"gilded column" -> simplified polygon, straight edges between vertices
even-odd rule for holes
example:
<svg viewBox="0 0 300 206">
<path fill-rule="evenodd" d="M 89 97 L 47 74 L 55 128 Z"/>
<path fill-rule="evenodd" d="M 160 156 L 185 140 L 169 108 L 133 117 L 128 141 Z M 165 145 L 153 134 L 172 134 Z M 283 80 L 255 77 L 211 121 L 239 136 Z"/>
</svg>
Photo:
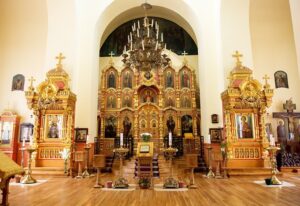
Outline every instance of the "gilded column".
<svg viewBox="0 0 300 206">
<path fill-rule="evenodd" d="M 181 136 L 181 117 L 179 116 L 177 116 L 177 136 Z"/>
<path fill-rule="evenodd" d="M 159 144 L 160 142 L 159 147 L 161 152 L 163 148 L 163 143 L 164 129 L 164 125 L 165 125 L 163 121 L 163 115 L 161 111 L 159 114 Z"/>
<path fill-rule="evenodd" d="M 261 136 L 262 140 L 262 144 L 263 148 L 267 148 L 269 145 L 269 140 L 267 138 L 265 123 L 265 119 L 266 109 L 264 106 L 262 106 L 259 111 L 260 119 L 260 130 L 262 137 Z"/>
<path fill-rule="evenodd" d="M 116 132 L 117 134 L 116 133 L 117 137 L 120 133 L 121 128 L 120 127 L 121 123 L 121 119 L 119 114 L 117 117 L 117 130 Z"/>
<path fill-rule="evenodd" d="M 195 138 L 198 134 L 197 133 L 197 120 L 195 115 L 193 115 L 193 130 L 194 136 Z"/>
<path fill-rule="evenodd" d="M 105 137 L 105 118 L 103 117 L 103 113 L 101 116 L 101 133 L 100 137 L 103 138 Z"/>
<path fill-rule="evenodd" d="M 138 115 L 138 111 L 135 111 L 134 118 L 134 135 L 133 133 L 134 139 L 134 153 L 136 154 L 137 143 L 139 138 L 138 139 L 139 130 L 138 132 L 139 128 Z"/>
</svg>

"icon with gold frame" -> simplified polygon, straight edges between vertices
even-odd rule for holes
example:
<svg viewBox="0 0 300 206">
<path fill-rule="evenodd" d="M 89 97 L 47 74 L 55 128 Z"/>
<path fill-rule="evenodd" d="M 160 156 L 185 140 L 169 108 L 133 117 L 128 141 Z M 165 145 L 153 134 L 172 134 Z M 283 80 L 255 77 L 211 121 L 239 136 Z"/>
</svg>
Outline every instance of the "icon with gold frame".
<svg viewBox="0 0 300 206">
<path fill-rule="evenodd" d="M 63 137 L 63 115 L 61 114 L 46 114 L 45 119 L 45 130 L 44 135 L 45 139 L 51 140 L 55 140 L 60 139 Z"/>
</svg>

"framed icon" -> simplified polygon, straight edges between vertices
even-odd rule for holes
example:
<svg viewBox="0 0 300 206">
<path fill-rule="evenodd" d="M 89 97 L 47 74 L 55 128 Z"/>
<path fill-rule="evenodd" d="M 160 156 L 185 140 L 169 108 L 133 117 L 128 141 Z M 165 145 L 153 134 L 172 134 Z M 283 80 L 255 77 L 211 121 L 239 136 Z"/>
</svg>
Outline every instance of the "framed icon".
<svg viewBox="0 0 300 206">
<path fill-rule="evenodd" d="M 211 142 L 221 142 L 222 138 L 222 128 L 211 128 L 210 127 L 209 132 L 211 138 Z"/>
<path fill-rule="evenodd" d="M 86 142 L 88 133 L 88 128 L 76 128 L 75 131 L 75 142 Z"/>
<path fill-rule="evenodd" d="M 211 122 L 214 123 L 219 123 L 219 121 L 218 114 L 212 114 L 211 117 Z"/>
</svg>

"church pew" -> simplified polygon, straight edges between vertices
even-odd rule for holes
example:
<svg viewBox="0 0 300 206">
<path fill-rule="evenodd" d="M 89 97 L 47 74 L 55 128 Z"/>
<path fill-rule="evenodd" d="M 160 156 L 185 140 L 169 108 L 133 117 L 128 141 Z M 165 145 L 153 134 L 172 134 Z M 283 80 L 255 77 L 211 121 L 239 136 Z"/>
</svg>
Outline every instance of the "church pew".
<svg viewBox="0 0 300 206">
<path fill-rule="evenodd" d="M 0 177 L 1 181 L 0 184 L 0 188 L 2 191 L 2 201 L 1 206 L 6 206 L 10 205 L 8 203 L 9 185 L 10 179 L 14 177 L 15 175 L 19 174 L 23 174 L 24 172 L 23 168 L 22 168 L 6 155 L 2 152 L 0 150 Z"/>
</svg>

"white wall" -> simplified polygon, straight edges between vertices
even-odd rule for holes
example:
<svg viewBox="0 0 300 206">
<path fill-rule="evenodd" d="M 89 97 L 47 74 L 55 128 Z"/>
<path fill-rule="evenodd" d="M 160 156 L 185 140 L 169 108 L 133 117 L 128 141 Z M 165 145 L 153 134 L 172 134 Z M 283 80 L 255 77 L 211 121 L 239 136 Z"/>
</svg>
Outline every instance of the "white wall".
<svg viewBox="0 0 300 206">
<path fill-rule="evenodd" d="M 299 27 L 300 23 L 300 1 L 298 0 L 289 0 L 290 5 L 290 9 L 292 20 L 294 36 L 296 46 L 297 58 L 297 62 L 299 77 L 300 75 L 300 25 Z"/>
<path fill-rule="evenodd" d="M 270 115 L 268 121 L 272 122 L 273 132 L 276 135 L 277 120 L 271 118 L 272 112 L 284 111 L 282 106 L 285 101 L 291 97 L 293 98 L 293 102 L 297 104 L 297 111 L 299 111 L 300 101 L 300 94 L 299 90 L 300 86 L 300 81 L 298 72 L 296 51 L 290 12 L 289 2 L 285 0 L 263 0 L 265 1 L 257 0 L 251 0 L 250 7 L 250 23 L 252 43 L 253 54 L 254 76 L 261 81 L 263 76 L 266 74 L 271 77 L 270 84 L 274 91 L 273 103 L 271 107 L 268 111 Z M 288 76 L 288 80 L 289 88 L 281 88 L 275 89 L 274 74 L 278 70 L 282 70 L 286 72 Z"/>
<path fill-rule="evenodd" d="M 7 100 L 25 119 L 29 114 L 23 92 L 10 92 L 12 76 L 18 73 L 23 73 L 27 78 L 32 75 L 39 80 L 35 84 L 40 83 L 45 77 L 45 72 L 54 67 L 56 62 L 54 58 L 59 52 L 63 52 L 66 57 L 64 64 L 66 71 L 70 73 L 72 81 L 72 89 L 77 95 L 75 127 L 89 127 L 91 135 L 96 135 L 97 96 L 99 77 L 99 51 L 105 30 L 117 16 L 129 10 L 140 6 L 143 2 L 139 0 L 126 1 L 122 0 L 92 0 L 86 1 L 76 0 L 11 0 L 9 1 L 0 1 L 0 67 L 1 71 L 0 104 L 0 110 L 7 106 Z M 281 0 L 274 1 L 270 0 L 261 1 L 257 0 L 228 0 L 224 1 L 218 0 L 151 0 L 151 4 L 160 7 L 162 11 L 166 8 L 176 14 L 176 18 L 180 17 L 193 28 L 199 51 L 198 62 L 201 102 L 202 134 L 207 135 L 209 127 L 217 127 L 210 123 L 210 115 L 214 113 L 222 115 L 220 93 L 226 88 L 225 77 L 234 64 L 231 54 L 236 48 L 244 54 L 243 63 L 254 70 L 254 76 L 259 79 L 266 73 L 272 76 L 275 70 L 283 68 L 288 72 L 290 89 L 276 89 L 272 111 L 281 109 L 282 100 L 293 96 L 299 106 L 299 95 L 296 88 L 299 88 L 299 76 L 297 70 L 296 55 L 290 16 L 287 1 Z M 221 122 L 216 126 L 223 126 Z M 251 10 L 249 14 L 249 1 Z"/>
<path fill-rule="evenodd" d="M 224 79 L 226 79 L 225 84 L 226 88 L 229 82 L 227 79 L 232 68 L 236 65 L 236 59 L 231 56 L 237 49 L 243 56 L 241 59 L 243 65 L 249 68 L 253 68 L 253 63 L 252 52 L 250 31 L 249 20 L 249 0 L 225 0 L 227 1 L 222 1 L 221 18 L 222 47 L 223 59 L 223 66 L 225 70 L 225 74 Z"/>
<path fill-rule="evenodd" d="M 27 107 L 24 91 L 11 91 L 12 80 L 13 76 L 19 73 L 25 75 L 25 90 L 29 85 L 28 80 L 32 75 L 36 80 L 35 85 L 43 79 L 44 79 L 44 74 L 40 71 L 44 70 L 47 38 L 47 8 L 46 1 L 34 0 L 29 0 L 25 1 L 21 0 L 11 0 L 7 1 L 0 1 L 0 72 L 0 112 L 7 108 L 9 103 L 9 108 L 14 110 L 22 117 L 21 121 L 30 121 L 30 113 Z"/>
</svg>

